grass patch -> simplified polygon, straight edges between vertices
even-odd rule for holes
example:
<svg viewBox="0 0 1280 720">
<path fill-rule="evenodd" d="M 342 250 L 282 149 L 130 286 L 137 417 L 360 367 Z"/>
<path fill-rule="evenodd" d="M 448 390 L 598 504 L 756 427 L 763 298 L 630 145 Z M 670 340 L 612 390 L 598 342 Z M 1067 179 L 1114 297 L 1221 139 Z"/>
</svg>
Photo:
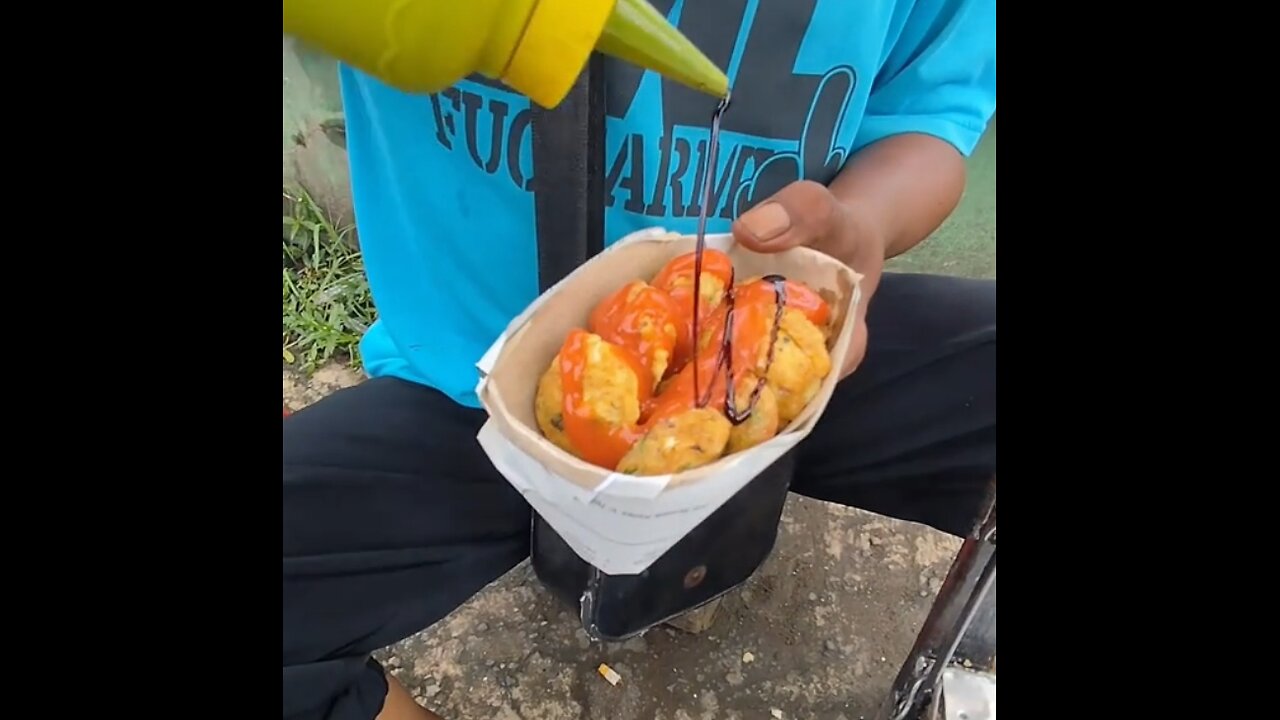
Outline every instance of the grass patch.
<svg viewBox="0 0 1280 720">
<path fill-rule="evenodd" d="M 305 190 L 285 190 L 284 195 L 291 209 L 283 215 L 283 361 L 308 374 L 331 359 L 347 362 L 356 369 L 360 368 L 359 341 L 376 316 L 360 252 L 351 239 L 351 226 L 335 226 Z"/>
</svg>

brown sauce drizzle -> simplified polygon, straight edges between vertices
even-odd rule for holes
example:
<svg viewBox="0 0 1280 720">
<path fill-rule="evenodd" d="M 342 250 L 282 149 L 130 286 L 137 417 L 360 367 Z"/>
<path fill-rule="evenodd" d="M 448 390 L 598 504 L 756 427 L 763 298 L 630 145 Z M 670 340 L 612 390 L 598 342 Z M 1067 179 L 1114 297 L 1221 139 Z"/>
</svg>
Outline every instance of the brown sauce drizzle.
<svg viewBox="0 0 1280 720">
<path fill-rule="evenodd" d="M 702 262 L 705 249 L 705 236 L 707 219 L 712 198 L 712 189 L 715 183 L 716 163 L 718 152 L 721 118 L 730 103 L 731 95 L 727 93 L 721 100 L 713 113 L 708 142 L 708 148 L 704 178 L 704 192 L 699 214 L 695 250 L 694 285 L 692 329 L 693 335 L 693 380 L 695 403 L 700 399 L 697 361 L 699 333 L 699 312 Z M 732 276 L 726 290 L 726 295 L 731 294 Z M 699 402 L 696 407 L 705 407 L 706 402 Z"/>
<path fill-rule="evenodd" d="M 700 392 L 697 360 L 699 336 L 698 318 L 701 295 L 701 271 L 705 245 L 706 224 L 712 199 L 721 118 L 730 101 L 730 96 L 726 94 L 713 113 L 704 178 L 704 192 L 699 214 L 695 250 L 693 310 L 693 354 L 692 366 L 695 406 L 701 408 L 709 404 L 716 377 L 724 369 L 726 382 L 725 415 L 733 425 L 739 425 L 749 419 L 766 384 L 767 375 L 774 359 L 779 330 L 786 304 L 786 279 L 780 275 L 767 275 L 762 280 L 772 283 L 775 295 L 775 317 L 771 328 L 766 364 L 753 389 L 746 407 L 740 410 L 736 406 L 736 390 L 732 369 L 733 325 L 735 307 L 734 274 L 730 276 L 722 302 L 726 304 L 725 325 L 713 376 L 705 394 Z"/>
<path fill-rule="evenodd" d="M 776 354 L 776 346 L 781 322 L 786 305 L 786 278 L 780 275 L 773 274 L 761 278 L 773 285 L 775 297 L 775 310 L 774 321 L 771 327 L 766 363 L 763 371 L 759 376 L 745 408 L 740 410 L 736 405 L 736 388 L 733 377 L 732 353 L 733 347 L 732 334 L 735 309 L 735 293 L 728 288 L 723 301 L 726 305 L 724 329 L 713 375 L 717 375 L 724 369 L 726 380 L 726 394 L 724 404 L 724 411 L 731 424 L 738 425 L 749 419 L 767 382 L 767 375 Z M 705 393 L 697 398 L 696 407 L 704 407 L 709 404 L 715 379 Z M 732 288 L 732 276 L 728 287 Z"/>
</svg>

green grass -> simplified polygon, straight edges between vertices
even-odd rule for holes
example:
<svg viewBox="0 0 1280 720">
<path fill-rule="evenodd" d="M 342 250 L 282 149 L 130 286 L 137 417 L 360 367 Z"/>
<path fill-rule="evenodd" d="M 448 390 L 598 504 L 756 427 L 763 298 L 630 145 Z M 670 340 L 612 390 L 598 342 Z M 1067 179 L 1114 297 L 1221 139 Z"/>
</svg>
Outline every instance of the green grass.
<svg viewBox="0 0 1280 720">
<path fill-rule="evenodd" d="M 308 374 L 332 359 L 344 362 L 355 368 L 360 368 L 359 341 L 376 316 L 360 253 L 351 238 L 351 226 L 336 227 L 306 192 L 285 190 L 284 195 L 290 210 L 283 215 L 283 361 Z"/>
<path fill-rule="evenodd" d="M 906 254 L 890 261 L 886 269 L 907 272 L 937 273 L 975 278 L 996 278 L 996 125 L 993 119 L 979 145 L 968 161 L 968 175 L 965 193 L 957 209 L 932 236 Z"/>
</svg>

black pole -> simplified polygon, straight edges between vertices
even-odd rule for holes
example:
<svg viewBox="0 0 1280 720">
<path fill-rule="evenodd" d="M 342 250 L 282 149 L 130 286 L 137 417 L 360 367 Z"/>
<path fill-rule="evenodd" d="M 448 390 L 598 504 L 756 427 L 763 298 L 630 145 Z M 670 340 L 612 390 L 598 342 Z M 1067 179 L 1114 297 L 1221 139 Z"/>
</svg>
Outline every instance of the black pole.
<svg viewBox="0 0 1280 720">
<path fill-rule="evenodd" d="M 601 56 L 594 54 L 564 100 L 555 109 L 532 108 L 533 178 L 540 286 L 544 291 L 604 248 L 604 151 L 605 107 L 604 78 Z"/>
<path fill-rule="evenodd" d="M 942 673 L 963 648 L 995 663 L 995 624 L 994 595 L 996 559 L 996 479 L 990 481 L 987 497 L 973 529 L 966 538 L 955 559 L 929 613 L 875 720 L 921 720 L 924 711 L 933 706 L 940 691 Z"/>
</svg>

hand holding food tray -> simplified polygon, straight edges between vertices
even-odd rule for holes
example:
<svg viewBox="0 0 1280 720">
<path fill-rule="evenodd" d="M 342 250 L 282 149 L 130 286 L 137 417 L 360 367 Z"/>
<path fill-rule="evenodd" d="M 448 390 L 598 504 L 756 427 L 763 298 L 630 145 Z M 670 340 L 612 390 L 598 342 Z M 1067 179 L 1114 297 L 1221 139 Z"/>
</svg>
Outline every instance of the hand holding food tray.
<svg viewBox="0 0 1280 720">
<path fill-rule="evenodd" d="M 610 575 L 638 574 L 735 493 L 809 434 L 831 397 L 854 331 L 860 276 L 841 262 L 807 247 L 774 254 L 758 254 L 738 246 L 729 235 L 707 236 L 700 296 L 697 351 L 691 323 L 661 338 L 616 321 L 618 314 L 655 318 L 693 314 L 688 255 L 694 251 L 695 239 L 656 229 L 633 233 L 590 260 L 534 301 L 508 328 L 480 361 L 477 393 L 490 417 L 478 438 L 496 467 L 584 560 Z M 565 378 L 576 415 L 605 423 L 564 433 Z M 736 303 L 723 293 L 727 287 L 735 287 Z M 736 316 L 726 323 L 727 301 Z M 735 393 L 726 391 L 732 373 Z M 725 328 L 734 342 L 724 343 Z"/>
</svg>

